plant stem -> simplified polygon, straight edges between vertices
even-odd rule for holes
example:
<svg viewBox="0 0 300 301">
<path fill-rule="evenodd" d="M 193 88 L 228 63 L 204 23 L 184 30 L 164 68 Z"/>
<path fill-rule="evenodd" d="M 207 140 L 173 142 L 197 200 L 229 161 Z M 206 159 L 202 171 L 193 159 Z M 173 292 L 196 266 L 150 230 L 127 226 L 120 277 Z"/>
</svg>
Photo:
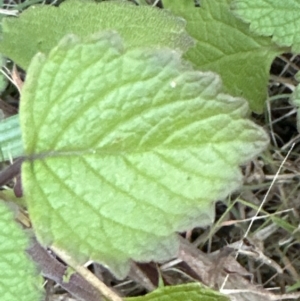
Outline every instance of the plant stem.
<svg viewBox="0 0 300 301">
<path fill-rule="evenodd" d="M 41 269 L 41 272 L 43 276 L 54 281 L 76 298 L 83 301 L 100 301 L 102 300 L 101 296 L 97 290 L 89 283 L 77 273 L 74 273 L 70 278 L 68 282 L 64 282 L 64 276 L 66 273 L 67 267 L 61 263 L 49 253 L 38 243 L 36 239 L 33 239 L 33 243 L 27 251 L 28 254 Z"/>
<path fill-rule="evenodd" d="M 2 171 L 0 173 L 0 186 L 2 186 L 19 174 L 21 169 L 21 165 L 25 158 L 21 157 L 17 159 L 13 162 L 13 163 Z"/>
<path fill-rule="evenodd" d="M 106 298 L 109 300 L 114 301 L 122 301 L 124 300 L 108 287 L 99 279 L 85 267 L 79 264 L 66 252 L 58 247 L 54 245 L 53 245 L 49 247 L 55 253 L 67 264 L 71 267 L 96 289 Z"/>
</svg>

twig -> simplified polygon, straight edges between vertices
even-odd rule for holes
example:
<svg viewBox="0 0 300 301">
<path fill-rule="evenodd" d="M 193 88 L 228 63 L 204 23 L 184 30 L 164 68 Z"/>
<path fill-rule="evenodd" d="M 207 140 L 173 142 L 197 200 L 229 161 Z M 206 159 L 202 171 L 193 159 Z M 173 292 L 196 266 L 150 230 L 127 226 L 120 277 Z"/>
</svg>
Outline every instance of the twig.
<svg viewBox="0 0 300 301">
<path fill-rule="evenodd" d="M 0 9 L 0 14 L 6 15 L 17 16 L 19 12 L 17 11 L 19 10 L 14 10 Z"/>
<path fill-rule="evenodd" d="M 64 278 L 67 268 L 55 258 L 50 254 L 33 238 L 33 242 L 27 252 L 37 265 L 41 268 L 41 272 L 43 276 L 54 281 L 76 298 L 80 300 L 87 301 L 100 301 L 102 300 L 101 296 L 95 288 L 77 273 L 72 274 L 68 282 L 64 282 Z"/>
<path fill-rule="evenodd" d="M 234 300 L 243 301 L 271 301 L 287 299 L 296 299 L 300 297 L 300 293 L 279 294 L 275 294 L 265 289 L 251 283 L 243 277 L 243 272 L 244 268 L 236 261 L 234 257 L 229 256 L 226 261 L 225 259 L 223 271 L 213 279 L 216 283 L 211 283 L 213 286 L 224 283 L 225 274 L 226 270 L 232 271 L 231 277 L 228 278 L 228 285 L 229 289 L 224 289 L 220 292 L 230 296 L 232 300 L 234 295 Z M 215 262 L 215 258 L 204 253 L 179 236 L 180 243 L 179 258 L 187 263 L 199 276 L 204 284 L 208 285 L 209 284 L 211 268 L 212 268 Z"/>
<path fill-rule="evenodd" d="M 140 284 L 149 291 L 152 291 L 156 289 L 158 280 L 158 275 L 157 271 L 149 264 L 139 264 L 132 261 L 131 264 L 131 268 L 128 276 L 135 281 Z M 155 275 L 152 274 L 156 273 L 155 274 Z"/>
<path fill-rule="evenodd" d="M 89 283 L 102 295 L 109 300 L 114 301 L 122 301 L 124 300 L 108 287 L 99 279 L 85 267 L 79 264 L 66 252 L 58 247 L 54 245 L 53 245 L 49 248 L 56 254 L 67 264 L 71 267 L 77 272 Z"/>
</svg>

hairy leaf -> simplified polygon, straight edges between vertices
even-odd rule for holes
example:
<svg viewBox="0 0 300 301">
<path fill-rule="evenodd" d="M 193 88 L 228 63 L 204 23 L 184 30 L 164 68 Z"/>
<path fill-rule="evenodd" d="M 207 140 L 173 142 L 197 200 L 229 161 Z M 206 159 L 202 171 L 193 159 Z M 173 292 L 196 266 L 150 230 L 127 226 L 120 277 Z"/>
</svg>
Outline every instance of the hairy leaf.
<svg viewBox="0 0 300 301">
<path fill-rule="evenodd" d="M 182 1 L 164 0 L 164 6 L 175 14 L 187 19 L 187 31 L 196 41 L 196 46 L 192 48 L 186 53 L 185 57 L 191 61 L 202 70 L 209 70 L 214 71 L 221 75 L 225 91 L 235 96 L 240 96 L 245 97 L 248 101 L 252 110 L 259 113 L 262 112 L 267 94 L 267 88 L 270 66 L 275 56 L 283 51 L 271 44 L 271 38 L 261 37 L 251 33 L 247 25 L 235 17 L 229 10 L 228 0 L 201 0 L 201 7 L 195 7 L 193 1 L 189 0 Z"/>
<path fill-rule="evenodd" d="M 300 0 L 294 0 L 237 0 L 232 3 L 232 9 L 235 14 L 250 24 L 250 29 L 255 33 L 266 36 L 272 36 L 272 40 L 281 46 L 291 46 L 294 52 L 300 52 Z"/>
<path fill-rule="evenodd" d="M 125 49 L 118 34 L 111 32 L 104 32 L 92 41 L 80 42 L 73 35 L 63 39 L 47 58 L 41 55 L 36 56 L 29 69 L 21 101 L 20 115 L 25 151 L 30 160 L 23 164 L 22 179 L 29 210 L 39 240 L 45 245 L 54 244 L 74 255 L 81 261 L 92 259 L 108 265 L 119 277 L 127 275 L 129 258 L 139 261 L 164 260 L 176 255 L 178 242 L 174 232 L 211 224 L 214 216 L 213 201 L 224 197 L 239 186 L 242 178 L 238 166 L 260 152 L 267 144 L 268 140 L 264 131 L 245 118 L 249 109 L 245 100 L 222 94 L 220 78 L 216 74 L 194 71 L 189 64 L 182 62 L 180 54 L 173 50 L 143 48 Z"/>
<path fill-rule="evenodd" d="M 230 299 L 224 295 L 221 294 L 208 288 L 206 288 L 196 283 L 189 283 L 189 284 L 174 286 L 169 286 L 158 289 L 144 296 L 140 297 L 126 298 L 125 301 L 180 301 L 184 300 L 195 301 L 229 301 Z"/>
<path fill-rule="evenodd" d="M 26 254 L 25 251 L 29 244 L 29 240 L 26 234 L 17 224 L 14 220 L 14 216 L 12 210 L 2 201 L 0 201 L 0 238 L 1 242 L 0 247 L 0 266 L 1 274 L 0 289 L 1 301 L 40 301 L 42 296 L 42 278 L 38 274 L 35 266 Z"/>
<path fill-rule="evenodd" d="M 147 6 L 137 6 L 124 2 L 107 2 L 95 3 L 94 1 L 82 0 L 70 0 L 64 2 L 58 7 L 43 5 L 32 6 L 28 9 L 18 18 L 6 18 L 3 22 L 3 36 L 0 42 L 0 51 L 13 60 L 17 64 L 26 69 L 34 55 L 38 52 L 47 53 L 58 43 L 61 38 L 67 34 L 75 34 L 83 38 L 90 34 L 98 32 L 104 29 L 112 29 L 117 31 L 121 34 L 125 41 L 127 46 L 134 47 L 138 46 L 159 45 L 167 46 L 171 48 L 178 48 L 184 51 L 192 45 L 192 40 L 185 31 L 185 22 L 181 19 L 174 16 L 162 10 Z"/>
</svg>

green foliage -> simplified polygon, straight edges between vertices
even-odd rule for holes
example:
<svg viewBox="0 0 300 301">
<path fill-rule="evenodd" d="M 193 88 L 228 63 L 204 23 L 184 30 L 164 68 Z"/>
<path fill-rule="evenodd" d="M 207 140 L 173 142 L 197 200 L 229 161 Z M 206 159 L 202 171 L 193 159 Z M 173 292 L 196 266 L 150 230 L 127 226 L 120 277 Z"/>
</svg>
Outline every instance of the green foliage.
<svg viewBox="0 0 300 301">
<path fill-rule="evenodd" d="M 0 242 L 1 240 L 0 249 L 0 266 L 1 274 L 0 289 L 1 301 L 37 301 L 41 300 L 42 295 L 41 291 L 42 279 L 38 274 L 35 266 L 26 254 L 25 251 L 29 244 L 29 240 L 25 232 L 17 224 L 14 220 L 13 211 L 2 201 L 0 201 Z"/>
<path fill-rule="evenodd" d="M 262 112 L 267 94 L 267 87 L 270 66 L 275 56 L 282 52 L 282 50 L 272 45 L 270 38 L 260 37 L 251 33 L 247 25 L 236 18 L 229 10 L 228 0 L 201 0 L 201 8 L 195 7 L 193 1 L 189 0 L 182 1 L 164 0 L 164 6 L 175 14 L 182 17 L 187 20 L 187 31 L 196 41 L 196 46 L 192 48 L 184 56 L 202 70 L 208 70 L 217 72 L 221 77 L 224 84 L 225 92 L 229 93 L 235 96 L 240 96 L 244 97 L 249 101 L 250 107 L 253 111 L 260 113 Z"/>
<path fill-rule="evenodd" d="M 2 71 L 0 74 L 0 94 L 4 91 L 7 85 L 7 80 Z M 1 68 L 3 67 L 4 63 L 4 57 L 3 59 L 2 55 L 0 55 L 0 64 Z"/>
<path fill-rule="evenodd" d="M 192 41 L 185 31 L 185 22 L 181 19 L 169 14 L 165 11 L 146 6 L 137 6 L 124 2 L 107 2 L 95 3 L 94 1 L 82 0 L 70 0 L 62 3 L 59 7 L 40 5 L 32 6 L 28 9 L 18 18 L 6 18 L 3 22 L 3 35 L 0 45 L 0 51 L 26 70 L 32 58 L 38 51 L 47 54 L 59 41 L 63 37 L 67 34 L 73 33 L 83 38 L 91 34 L 106 29 L 112 29 L 117 31 L 122 37 L 128 47 L 159 45 L 167 46 L 171 48 L 178 48 L 184 51 L 192 45 Z"/>
<path fill-rule="evenodd" d="M 294 0 L 237 0 L 232 3 L 232 9 L 235 14 L 250 24 L 250 29 L 255 33 L 266 36 L 272 36 L 272 40 L 282 46 L 287 46 L 292 47 L 293 52 L 300 53 L 300 0 Z"/>
<path fill-rule="evenodd" d="M 214 291 L 208 288 L 205 288 L 195 283 L 189 283 L 189 284 L 167 287 L 160 288 L 149 294 L 145 296 L 140 297 L 128 298 L 124 299 L 127 301 L 181 301 L 185 300 L 194 301 L 229 301 L 229 298 Z"/>
<path fill-rule="evenodd" d="M 294 54 L 300 53 L 300 33 L 299 29 L 300 23 L 300 2 L 297 0 L 288 0 L 284 1 L 276 0 L 237 0 L 232 3 L 231 8 L 234 14 L 247 23 L 250 23 L 250 30 L 258 34 L 265 36 L 271 36 L 273 42 L 277 43 L 278 45 L 288 47 L 285 52 L 294 52 Z M 290 235 L 287 241 L 297 233 L 296 226 L 284 219 L 274 216 L 273 215 L 272 221 L 278 226 L 285 230 Z M 291 102 L 298 108 L 297 117 L 297 124 L 298 132 L 300 132 L 300 113 L 299 109 L 300 105 L 300 88 L 298 84 L 291 97 Z M 287 289 L 288 292 L 295 290 L 300 286 L 296 283 L 295 285 Z M 300 83 L 300 74 L 299 72 L 295 75 L 295 79 Z"/>
<path fill-rule="evenodd" d="M 239 96 L 247 97 L 252 110 L 259 112 L 263 110 L 270 65 L 273 59 L 282 49 L 273 45 L 269 37 L 259 37 L 249 31 L 249 26 L 236 18 L 229 9 L 229 0 L 201 0 L 201 8 L 196 8 L 193 1 L 164 1 L 164 6 L 174 13 L 146 6 L 146 1 L 139 1 L 140 7 L 121 1 L 97 3 L 93 1 L 67 0 L 58 7 L 39 5 L 30 7 L 18 18 L 5 18 L 0 51 L 28 71 L 21 96 L 20 117 L 23 145 L 20 141 L 19 117 L 13 117 L 0 123 L 0 142 L 4 158 L 26 155 L 26 160 L 22 167 L 22 181 L 29 213 L 38 240 L 45 246 L 53 246 L 71 256 L 74 261 L 82 263 L 90 259 L 108 266 L 117 277 L 126 277 L 131 259 L 138 261 L 163 261 L 176 256 L 178 249 L 177 232 L 211 224 L 214 218 L 214 201 L 225 197 L 240 186 L 242 179 L 239 165 L 259 154 L 269 143 L 265 132 L 248 119 L 249 113 L 248 103 Z M 41 282 L 24 252 L 29 240 L 12 220 L 12 212 L 1 202 L 0 234 L 5 243 L 0 250 L 0 265 L 7 270 L 8 283 L 16 284 L 24 291 L 16 300 L 38 301 L 40 297 L 40 288 L 33 285 Z M 184 300 L 224 301 L 228 298 L 198 284 L 159 288 L 146 296 L 125 299 L 129 301 L 153 300 L 158 301 Z M 263 16 L 249 20 L 243 7 L 253 8 L 252 3 L 267 3 L 266 8 L 278 2 L 262 1 L 236 1 L 232 7 L 235 13 L 250 23 L 256 33 L 271 34 L 255 29 L 255 21 L 263 21 Z M 1 282 L 0 293 L 8 300 L 14 300 L 6 282 Z M 298 88 L 294 95 L 295 104 L 300 98 Z M 16 253 L 9 253 L 12 263 L 6 257 L 8 248 Z M 219 76 L 212 72 L 218 72 L 224 81 L 224 92 Z M 12 245 L 7 233 L 15 240 L 16 245 Z M 274 29 L 274 41 L 278 33 Z M 279 45 L 291 45 L 281 41 Z"/>
<path fill-rule="evenodd" d="M 7 85 L 7 81 L 4 75 L 1 73 L 0 76 L 0 93 L 2 93 L 5 89 Z"/>
<path fill-rule="evenodd" d="M 91 40 L 81 42 L 75 36 L 67 36 L 46 56 L 37 54 L 28 70 L 21 101 L 20 116 L 25 152 L 31 158 L 23 164 L 22 177 L 29 211 L 38 239 L 45 245 L 53 244 L 66 251 L 82 262 L 89 258 L 108 265 L 117 276 L 124 277 L 128 271 L 130 258 L 139 261 L 164 260 L 176 255 L 178 243 L 174 232 L 211 224 L 214 214 L 213 201 L 224 197 L 239 186 L 242 178 L 238 165 L 250 159 L 264 149 L 268 142 L 265 132 L 246 118 L 248 109 L 246 101 L 222 93 L 221 83 L 217 75 L 193 70 L 190 65 L 184 62 L 176 51 L 164 48 L 126 48 L 116 33 L 109 31 L 97 35 Z"/>
<path fill-rule="evenodd" d="M 19 116 L 11 116 L 13 117 L 6 118 L 0 121 L 0 146 L 1 152 L 0 156 L 3 161 L 18 157 L 23 155 L 24 153 L 21 137 L 21 132 L 19 122 Z"/>
</svg>

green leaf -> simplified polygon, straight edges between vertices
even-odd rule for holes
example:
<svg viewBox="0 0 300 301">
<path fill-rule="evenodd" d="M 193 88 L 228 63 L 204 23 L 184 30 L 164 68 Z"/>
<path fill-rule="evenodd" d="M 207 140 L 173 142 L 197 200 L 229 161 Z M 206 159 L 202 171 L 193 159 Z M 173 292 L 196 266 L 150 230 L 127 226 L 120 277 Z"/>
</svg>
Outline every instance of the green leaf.
<svg viewBox="0 0 300 301">
<path fill-rule="evenodd" d="M 7 80 L 3 74 L 1 72 L 0 77 L 0 94 L 4 91 L 7 85 Z"/>
<path fill-rule="evenodd" d="M 255 33 L 266 36 L 272 36 L 272 40 L 281 46 L 290 46 L 294 52 L 300 52 L 300 34 L 299 30 L 300 26 L 300 4 L 299 0 L 284 0 L 286 1 L 278 0 L 237 0 L 232 3 L 232 9 L 235 14 L 246 22 L 250 23 L 250 29 Z"/>
<path fill-rule="evenodd" d="M 134 47 L 139 46 L 160 45 L 167 46 L 171 48 L 178 48 L 185 52 L 193 43 L 192 40 L 185 31 L 185 22 L 181 19 L 174 16 L 162 10 L 147 6 L 136 6 L 126 2 L 107 2 L 95 3 L 94 1 L 80 0 L 69 0 L 62 3 L 58 8 L 53 6 L 45 5 L 32 6 L 28 9 L 18 18 L 6 18 L 3 22 L 3 35 L 0 45 L 0 51 L 26 70 L 34 54 L 38 52 L 48 54 L 51 49 L 58 43 L 61 38 L 70 33 L 75 34 L 83 38 L 90 34 L 98 32 L 104 29 L 112 29 L 117 31 L 122 35 L 127 46 Z"/>
<path fill-rule="evenodd" d="M 185 57 L 191 61 L 202 70 L 209 70 L 219 73 L 223 81 L 225 92 L 246 98 L 249 102 L 251 109 L 256 112 L 261 113 L 267 96 L 267 87 L 269 76 L 269 71 L 273 58 L 283 51 L 272 44 L 270 38 L 260 37 L 251 33 L 247 25 L 233 16 L 229 9 L 228 0 L 201 0 L 201 7 L 194 7 L 193 2 L 188 0 L 182 1 L 164 0 L 164 7 L 171 10 L 175 14 L 184 18 L 188 21 L 186 29 L 191 36 L 196 40 L 196 46 L 192 48 L 186 53 Z"/>
<path fill-rule="evenodd" d="M 20 156 L 24 155 L 24 152 L 22 142 L 20 126 L 19 121 L 19 117 L 20 116 L 17 115 L 4 119 L 0 121 L 0 155 L 1 161 L 9 160 Z"/>
<path fill-rule="evenodd" d="M 0 201 L 0 242 L 1 240 L 0 249 L 0 266 L 1 274 L 0 289 L 1 301 L 40 301 L 42 296 L 42 278 L 38 276 L 37 269 L 32 261 L 31 262 L 25 251 L 29 246 L 29 240 L 26 234 L 17 224 L 14 220 L 14 216 L 12 210 L 2 201 Z"/>
<path fill-rule="evenodd" d="M 282 218 L 280 218 L 276 216 L 272 216 L 272 220 L 276 225 L 280 227 L 286 231 L 290 234 L 293 234 L 296 230 L 298 228 L 287 221 Z"/>
<path fill-rule="evenodd" d="M 0 74 L 0 94 L 4 91 L 7 85 L 7 79 L 4 75 L 3 70 Z M 0 55 L 0 67 L 3 68 L 4 64 L 5 64 L 4 59 L 2 55 Z M 0 18 L 0 23 L 1 21 L 1 17 Z M 1 8 L 1 3 L 0 6 Z M 0 15 L 1 16 L 1 13 Z"/>
<path fill-rule="evenodd" d="M 124 277 L 128 271 L 130 258 L 140 261 L 165 260 L 177 255 L 178 241 L 174 232 L 210 224 L 214 218 L 213 201 L 224 198 L 227 194 L 239 187 L 242 177 L 238 165 L 250 159 L 264 149 L 268 142 L 267 133 L 246 118 L 248 109 L 246 101 L 223 94 L 219 77 L 212 73 L 203 73 L 192 69 L 190 65 L 182 61 L 179 53 L 171 49 L 124 48 L 120 37 L 115 32 L 105 32 L 90 41 L 82 42 L 73 36 L 66 37 L 50 53 L 48 58 L 42 55 L 36 56 L 29 68 L 22 95 L 20 117 L 25 151 L 29 158 L 23 165 L 22 172 L 23 185 L 30 215 L 39 240 L 45 245 L 54 244 L 83 262 L 89 258 L 108 265 L 117 276 Z"/>
<path fill-rule="evenodd" d="M 208 288 L 206 288 L 196 283 L 189 283 L 189 284 L 174 286 L 169 286 L 158 289 L 144 296 L 139 297 L 127 298 L 124 300 L 129 301 L 181 301 L 185 300 L 192 301 L 227 301 L 231 300 L 228 297 Z"/>
<path fill-rule="evenodd" d="M 27 207 L 25 198 L 23 197 L 16 197 L 15 193 L 13 189 L 5 189 L 0 191 L 0 199 L 5 200 L 3 201 L 10 202 L 16 204 L 21 207 L 25 208 Z"/>
</svg>

